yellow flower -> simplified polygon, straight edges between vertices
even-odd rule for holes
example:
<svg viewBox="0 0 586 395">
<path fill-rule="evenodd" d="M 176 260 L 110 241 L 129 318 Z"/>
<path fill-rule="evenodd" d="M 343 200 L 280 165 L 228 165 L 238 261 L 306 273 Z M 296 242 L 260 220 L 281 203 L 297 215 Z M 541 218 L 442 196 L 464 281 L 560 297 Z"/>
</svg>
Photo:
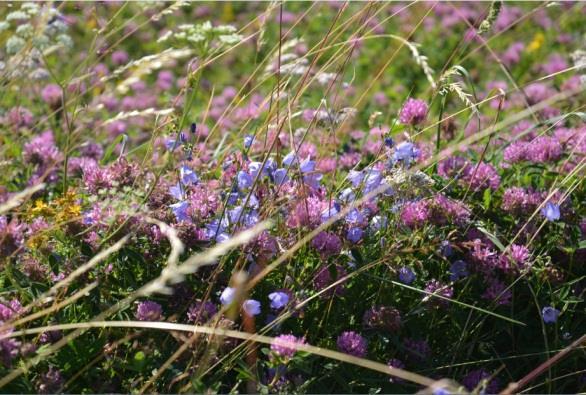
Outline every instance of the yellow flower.
<svg viewBox="0 0 586 395">
<path fill-rule="evenodd" d="M 527 52 L 533 52 L 538 50 L 544 44 L 545 38 L 544 34 L 540 32 L 539 32 L 534 35 L 534 37 L 530 44 L 527 47 Z"/>
<path fill-rule="evenodd" d="M 35 205 L 31 208 L 30 213 L 30 217 L 39 217 L 37 216 L 49 217 L 54 215 L 54 210 L 48 205 L 40 199 L 39 199 L 35 201 Z"/>
<path fill-rule="evenodd" d="M 33 236 L 27 240 L 26 244 L 29 249 L 37 250 L 47 243 L 48 239 L 47 235 L 43 233 L 41 233 Z"/>
<path fill-rule="evenodd" d="M 57 206 L 57 219 L 60 221 L 65 221 L 79 217 L 81 214 L 81 207 L 76 201 L 77 196 L 74 192 L 70 190 L 64 195 L 60 198 L 55 201 L 55 205 Z"/>
</svg>

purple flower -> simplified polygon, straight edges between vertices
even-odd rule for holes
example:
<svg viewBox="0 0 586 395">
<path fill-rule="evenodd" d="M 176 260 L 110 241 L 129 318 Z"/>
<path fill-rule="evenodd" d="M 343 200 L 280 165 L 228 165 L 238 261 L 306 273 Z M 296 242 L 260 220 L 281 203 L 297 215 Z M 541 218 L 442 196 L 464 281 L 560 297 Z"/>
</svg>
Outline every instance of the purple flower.
<svg viewBox="0 0 586 395">
<path fill-rule="evenodd" d="M 62 105 L 62 89 L 56 84 L 49 84 L 41 91 L 41 96 L 44 102 L 48 104 L 52 107 L 56 107 Z"/>
<path fill-rule="evenodd" d="M 298 159 L 296 153 L 292 151 L 293 152 L 288 153 L 283 159 L 282 162 L 285 167 L 289 167 L 294 164 L 297 163 Z"/>
<path fill-rule="evenodd" d="M 184 199 L 185 192 L 181 183 L 177 183 L 175 186 L 171 186 L 169 189 L 169 194 L 173 197 L 178 200 L 180 200 Z"/>
<path fill-rule="evenodd" d="M 162 70 L 164 71 L 159 72 L 156 83 L 158 88 L 162 90 L 168 90 L 172 88 L 174 79 L 173 73 L 167 70 Z"/>
<path fill-rule="evenodd" d="M 0 361 L 4 366 L 9 367 L 13 359 L 19 354 L 19 350 L 21 343 L 17 340 L 13 338 L 5 338 L 0 340 Z M 7 332 L 2 332 L 0 335 L 2 335 Z M 11 330 L 8 331 L 11 332 Z"/>
<path fill-rule="evenodd" d="M 322 258 L 327 258 L 331 256 L 339 254 L 342 246 L 342 242 L 338 236 L 334 233 L 322 231 L 315 236 L 311 243 L 312 247 L 314 247 L 320 254 Z"/>
<path fill-rule="evenodd" d="M 453 295 L 453 286 L 444 284 L 434 279 L 432 279 L 426 283 L 425 292 L 429 294 L 423 298 L 423 301 L 427 302 L 433 307 L 443 307 L 447 306 L 448 302 L 446 299 L 451 299 Z M 435 295 L 439 296 L 441 297 L 436 297 Z"/>
<path fill-rule="evenodd" d="M 560 206 L 556 204 L 551 202 L 547 202 L 545 206 L 543 207 L 541 211 L 542 215 L 546 217 L 548 221 L 555 221 L 560 219 Z"/>
<path fill-rule="evenodd" d="M 407 227 L 411 228 L 415 228 L 424 225 L 429 219 L 431 214 L 426 200 L 420 200 L 418 201 L 408 202 L 404 204 L 401 214 L 401 220 Z"/>
<path fill-rule="evenodd" d="M 529 259 L 530 255 L 530 251 L 527 247 L 522 245 L 512 244 L 510 250 L 510 254 L 512 259 L 516 265 L 518 267 L 522 269 L 525 268 L 526 264 Z"/>
<path fill-rule="evenodd" d="M 364 216 L 360 211 L 355 208 L 354 208 L 346 215 L 345 220 L 347 224 L 360 226 L 364 224 L 365 220 Z"/>
<path fill-rule="evenodd" d="M 368 193 L 379 187 L 383 178 L 381 171 L 376 169 L 371 168 L 366 170 L 365 169 L 364 181 L 365 187 L 363 192 Z"/>
<path fill-rule="evenodd" d="M 156 321 L 161 319 L 162 313 L 162 309 L 161 305 L 155 302 L 151 301 L 143 301 L 138 304 L 137 310 L 135 314 L 136 318 L 141 321 Z"/>
<path fill-rule="evenodd" d="M 305 338 L 298 338 L 293 335 L 282 334 L 274 338 L 272 342 L 270 347 L 272 352 L 276 355 L 282 358 L 288 359 L 293 357 L 297 351 L 299 345 L 305 344 Z"/>
<path fill-rule="evenodd" d="M 398 270 L 399 275 L 398 276 L 400 281 L 405 284 L 410 284 L 415 280 L 416 276 L 416 275 L 411 268 L 407 267 L 403 267 Z"/>
<path fill-rule="evenodd" d="M 261 310 L 261 303 L 258 301 L 252 299 L 248 299 L 243 302 L 242 307 L 245 313 L 250 316 L 254 316 L 260 314 Z"/>
<path fill-rule="evenodd" d="M 251 176 L 247 173 L 246 172 L 242 170 L 238 172 L 237 177 L 238 188 L 243 191 L 248 189 L 252 186 L 253 180 Z"/>
<path fill-rule="evenodd" d="M 303 176 L 303 180 L 305 184 L 306 184 L 314 190 L 319 188 L 320 186 L 321 179 L 323 178 L 323 175 L 319 173 L 313 173 Z"/>
<path fill-rule="evenodd" d="M 364 178 L 364 173 L 361 171 L 350 170 L 348 174 L 348 179 L 352 184 L 355 188 L 359 186 Z"/>
<path fill-rule="evenodd" d="M 327 221 L 330 218 L 336 216 L 339 212 L 339 208 L 338 210 L 339 204 L 333 204 L 330 205 L 323 210 L 322 211 L 320 217 L 322 223 Z"/>
<path fill-rule="evenodd" d="M 357 333 L 352 331 L 345 331 L 339 336 L 337 340 L 337 344 L 338 350 L 344 353 L 358 357 L 362 357 L 366 356 L 368 343 L 367 343 L 366 339 Z"/>
<path fill-rule="evenodd" d="M 483 190 L 489 188 L 496 191 L 500 184 L 500 177 L 493 166 L 483 162 L 476 165 L 471 165 L 466 168 L 463 179 L 465 183 L 470 184 L 471 189 L 475 191 Z"/>
<path fill-rule="evenodd" d="M 428 108 L 427 104 L 422 100 L 417 99 L 409 98 L 401 110 L 399 114 L 399 120 L 404 124 L 417 125 L 424 121 L 427 114 Z"/>
<path fill-rule="evenodd" d="M 263 167 L 261 162 L 255 161 L 254 162 L 250 162 L 248 165 L 248 169 L 250 174 L 251 179 L 253 179 L 257 177 L 260 171 L 262 177 L 263 176 L 267 176 L 268 175 L 267 166 Z"/>
<path fill-rule="evenodd" d="M 317 273 L 314 279 L 314 286 L 316 290 L 321 291 L 346 276 L 346 272 L 344 268 L 339 265 L 335 265 L 336 273 L 336 277 L 332 278 L 329 267 L 325 266 Z M 326 298 L 334 295 L 339 296 L 343 294 L 345 290 L 344 282 L 341 282 L 336 285 L 330 288 L 319 296 Z"/>
<path fill-rule="evenodd" d="M 226 230 L 229 225 L 229 220 L 225 216 L 221 221 L 217 219 L 212 220 L 206 227 L 206 234 L 209 239 L 216 239 L 217 241 L 221 241 L 226 240 L 228 235 L 226 234 Z"/>
<path fill-rule="evenodd" d="M 370 226 L 372 230 L 372 231 L 376 232 L 385 229 L 387 226 L 388 221 L 387 217 L 378 215 L 372 217 Z"/>
<path fill-rule="evenodd" d="M 438 388 L 434 388 L 432 392 L 432 395 L 452 395 L 452 394 L 448 389 L 441 387 L 436 387 Z"/>
<path fill-rule="evenodd" d="M 347 232 L 346 238 L 351 242 L 353 243 L 357 243 L 361 238 L 362 240 L 363 233 L 364 233 L 362 229 L 357 227 L 353 227 L 355 228 L 350 228 Z"/>
<path fill-rule="evenodd" d="M 510 67 L 520 61 L 522 52 L 525 48 L 525 44 L 521 42 L 516 42 L 511 44 L 507 50 L 503 53 L 502 58 L 504 64 Z"/>
<path fill-rule="evenodd" d="M 307 158 L 303 160 L 300 164 L 300 171 L 303 173 L 308 173 L 314 171 L 315 169 L 316 162 L 311 160 L 310 159 L 309 155 Z"/>
<path fill-rule="evenodd" d="M 444 240 L 441 244 L 440 249 L 441 254 L 445 257 L 450 257 L 453 253 L 453 249 L 449 241 L 448 240 Z"/>
<path fill-rule="evenodd" d="M 413 160 L 417 158 L 419 154 L 419 150 L 415 146 L 414 144 L 410 142 L 404 141 L 397 145 L 393 154 L 393 160 L 396 162 L 402 162 L 408 164 Z"/>
<path fill-rule="evenodd" d="M 17 221 L 14 217 L 9 223 L 6 216 L 0 216 L 0 256 L 6 257 L 10 255 L 20 248 L 24 243 L 24 234 L 25 226 Z"/>
<path fill-rule="evenodd" d="M 455 281 L 461 278 L 466 278 L 469 274 L 467 267 L 467 263 L 462 260 L 458 260 L 453 263 L 452 264 L 450 268 L 450 279 L 451 281 Z"/>
<path fill-rule="evenodd" d="M 230 287 L 226 287 L 222 292 L 220 296 L 220 302 L 224 305 L 228 305 L 232 303 L 234 301 L 235 297 L 236 291 L 234 288 Z"/>
<path fill-rule="evenodd" d="M 111 57 L 112 63 L 119 66 L 124 64 L 128 62 L 129 58 L 129 56 L 127 52 L 122 50 L 117 50 L 112 53 Z"/>
<path fill-rule="evenodd" d="M 341 192 L 339 196 L 339 200 L 344 203 L 349 203 L 355 200 L 356 199 L 356 195 L 352 189 L 353 188 L 346 188 L 341 191 Z"/>
<path fill-rule="evenodd" d="M 385 306 L 374 306 L 366 311 L 363 316 L 363 327 L 370 329 L 378 329 L 385 330 L 391 333 L 397 332 L 401 326 L 401 317 L 400 313 L 396 308 Z"/>
<path fill-rule="evenodd" d="M 500 386 L 499 381 L 495 379 L 489 380 L 491 381 L 485 381 L 491 378 L 491 374 L 483 369 L 478 369 L 470 372 L 462 379 L 462 383 L 469 391 L 473 391 L 482 382 L 486 382 L 482 384 L 480 394 L 495 394 L 499 392 Z"/>
<path fill-rule="evenodd" d="M 557 321 L 559 314 L 560 316 L 560 311 L 550 306 L 547 306 L 542 309 L 542 317 L 544 322 L 550 324 L 554 323 Z"/>
<path fill-rule="evenodd" d="M 540 193 L 525 190 L 525 189 L 517 187 L 512 187 L 505 190 L 502 201 L 502 209 L 513 214 L 525 214 L 531 211 L 539 204 L 542 197 Z"/>
<path fill-rule="evenodd" d="M 275 184 L 280 185 L 281 185 L 288 181 L 287 170 L 288 169 L 282 168 L 278 168 L 272 174 Z"/>
<path fill-rule="evenodd" d="M 187 313 L 188 321 L 193 323 L 198 324 L 204 323 L 211 319 L 217 312 L 217 308 L 212 302 L 208 301 L 203 302 L 201 301 L 196 301 L 189 309 Z"/>
<path fill-rule="evenodd" d="M 60 390 L 63 384 L 63 379 L 60 372 L 57 368 L 50 366 L 47 372 L 41 375 L 38 379 L 37 385 L 37 389 L 38 393 L 42 394 L 46 394 L 59 393 Z"/>
<path fill-rule="evenodd" d="M 180 176 L 181 182 L 185 185 L 194 185 L 198 183 L 199 182 L 199 178 L 195 172 L 192 169 L 185 165 L 180 166 Z"/>
<path fill-rule="evenodd" d="M 23 157 L 26 162 L 43 166 L 46 166 L 54 163 L 62 159 L 62 155 L 59 151 L 56 145 L 54 136 L 52 131 L 48 130 L 33 138 L 29 142 L 24 145 L 23 153 Z"/>
<path fill-rule="evenodd" d="M 510 304 L 512 296 L 511 290 L 501 281 L 495 278 L 488 278 L 488 287 L 482 295 L 482 298 L 488 300 L 493 301 L 498 305 L 506 305 Z"/>
<path fill-rule="evenodd" d="M 467 161 L 463 158 L 458 156 L 453 156 L 439 162 L 437 171 L 439 175 L 444 178 L 456 178 L 463 174 L 465 170 L 469 165 Z"/>
<path fill-rule="evenodd" d="M 287 293 L 278 291 L 269 294 L 268 297 L 271 302 L 270 307 L 274 309 L 280 309 L 284 307 L 288 304 L 289 300 L 289 296 Z"/>
<path fill-rule="evenodd" d="M 189 222 L 190 218 L 187 211 L 189 207 L 189 203 L 186 201 L 183 201 L 176 203 L 169 206 L 172 210 L 176 218 L 177 222 Z"/>
<path fill-rule="evenodd" d="M 254 136 L 248 135 L 247 134 L 244 138 L 244 146 L 246 149 L 250 148 L 254 141 Z"/>
<path fill-rule="evenodd" d="M 180 144 L 174 139 L 166 139 L 164 145 L 165 143 L 165 147 L 168 151 L 172 151 L 177 148 Z"/>
<path fill-rule="evenodd" d="M 0 321 L 8 321 L 14 316 L 18 315 L 22 311 L 22 307 L 20 303 L 17 299 L 12 299 L 7 305 L 0 303 Z"/>
</svg>

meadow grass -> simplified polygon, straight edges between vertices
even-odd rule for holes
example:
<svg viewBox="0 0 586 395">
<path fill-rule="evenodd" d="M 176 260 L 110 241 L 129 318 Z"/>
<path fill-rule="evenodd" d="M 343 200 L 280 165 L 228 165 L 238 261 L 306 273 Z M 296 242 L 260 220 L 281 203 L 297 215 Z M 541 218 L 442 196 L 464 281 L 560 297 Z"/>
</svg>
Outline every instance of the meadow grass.
<svg viewBox="0 0 586 395">
<path fill-rule="evenodd" d="M 181 2 L 15 3 L 0 5 L 0 267 L 0 389 L 7 393 L 113 392 L 300 393 L 573 393 L 585 390 L 586 188 L 585 66 L 586 8 L 582 3 L 446 2 Z"/>
</svg>

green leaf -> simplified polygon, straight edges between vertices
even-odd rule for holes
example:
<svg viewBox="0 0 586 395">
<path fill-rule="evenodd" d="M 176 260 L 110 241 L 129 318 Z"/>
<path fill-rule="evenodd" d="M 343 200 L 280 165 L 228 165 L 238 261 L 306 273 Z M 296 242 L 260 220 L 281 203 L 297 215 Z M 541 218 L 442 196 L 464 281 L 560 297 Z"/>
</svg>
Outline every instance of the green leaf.
<svg viewBox="0 0 586 395">
<path fill-rule="evenodd" d="M 140 362 L 144 361 L 145 357 L 145 355 L 143 351 L 139 351 L 134 355 L 134 359 L 136 362 Z"/>
<path fill-rule="evenodd" d="M 490 189 L 488 188 L 484 190 L 483 197 L 483 201 L 485 208 L 485 209 L 489 209 L 492 197 L 492 194 Z"/>
<path fill-rule="evenodd" d="M 501 251 L 505 251 L 505 247 L 496 236 L 481 225 L 477 223 L 477 229 L 487 236 Z"/>
</svg>

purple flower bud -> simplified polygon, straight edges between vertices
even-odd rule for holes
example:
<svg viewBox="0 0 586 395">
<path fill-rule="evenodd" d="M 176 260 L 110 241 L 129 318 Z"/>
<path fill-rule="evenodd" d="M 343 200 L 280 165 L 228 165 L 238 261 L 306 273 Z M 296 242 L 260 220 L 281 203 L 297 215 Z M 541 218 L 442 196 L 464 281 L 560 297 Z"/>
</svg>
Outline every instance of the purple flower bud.
<svg viewBox="0 0 586 395">
<path fill-rule="evenodd" d="M 408 267 L 403 267 L 399 269 L 399 279 L 402 283 L 406 284 L 410 284 L 415 280 L 416 276 L 412 269 Z"/>
<path fill-rule="evenodd" d="M 542 208 L 541 213 L 550 221 L 555 221 L 560 219 L 560 206 L 556 204 L 551 202 L 547 202 L 545 206 L 545 207 Z"/>
<path fill-rule="evenodd" d="M 560 311 L 550 306 L 547 306 L 542 309 L 542 317 L 544 322 L 549 324 L 554 323 L 557 321 L 559 314 L 560 316 Z"/>
<path fill-rule="evenodd" d="M 248 135 L 244 137 L 244 146 L 246 149 L 250 148 L 254 141 L 254 136 Z"/>
<path fill-rule="evenodd" d="M 289 297 L 286 292 L 281 292 L 277 291 L 277 292 L 270 293 L 268 296 L 269 300 L 271 300 L 270 307 L 274 309 L 280 309 L 287 305 L 289 301 Z"/>
<path fill-rule="evenodd" d="M 250 316 L 254 316 L 260 314 L 261 310 L 261 303 L 258 301 L 251 299 L 249 299 L 244 301 L 242 307 L 246 314 Z"/>
<path fill-rule="evenodd" d="M 234 300 L 236 291 L 234 288 L 230 287 L 226 287 L 222 292 L 220 296 L 220 301 L 223 305 L 227 305 L 231 304 Z"/>
</svg>

